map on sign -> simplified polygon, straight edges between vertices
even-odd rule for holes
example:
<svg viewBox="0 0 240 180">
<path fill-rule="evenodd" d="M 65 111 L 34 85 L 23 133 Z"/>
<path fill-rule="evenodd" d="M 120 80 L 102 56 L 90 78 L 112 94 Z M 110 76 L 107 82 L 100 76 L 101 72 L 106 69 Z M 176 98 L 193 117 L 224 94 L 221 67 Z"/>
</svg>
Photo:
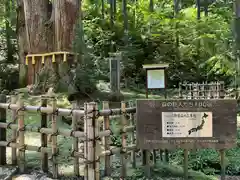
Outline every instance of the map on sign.
<svg viewBox="0 0 240 180">
<path fill-rule="evenodd" d="M 165 88 L 165 82 L 164 71 L 163 69 L 159 69 L 157 70 L 147 70 L 147 85 L 148 89 L 161 88 Z"/>
<path fill-rule="evenodd" d="M 212 123 L 212 112 L 162 112 L 162 137 L 212 137 L 213 135 L 212 128 L 213 130 Z"/>
</svg>

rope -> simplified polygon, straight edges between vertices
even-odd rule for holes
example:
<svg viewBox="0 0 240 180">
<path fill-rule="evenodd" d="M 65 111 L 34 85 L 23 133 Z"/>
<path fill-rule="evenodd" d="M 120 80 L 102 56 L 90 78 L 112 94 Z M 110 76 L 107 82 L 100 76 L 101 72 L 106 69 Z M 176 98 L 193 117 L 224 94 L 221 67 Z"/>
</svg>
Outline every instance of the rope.
<svg viewBox="0 0 240 180">
<path fill-rule="evenodd" d="M 40 134 L 41 127 L 37 127 L 37 132 L 39 132 Z"/>
<path fill-rule="evenodd" d="M 17 130 L 20 132 L 21 131 L 25 131 L 25 129 L 26 125 L 25 125 Z"/>
<path fill-rule="evenodd" d="M 13 122 L 9 122 L 8 124 L 7 122 L 7 127 L 5 128 L 10 129 L 12 128 L 10 126 L 15 123 Z"/>
<path fill-rule="evenodd" d="M 53 157 L 55 157 L 59 155 L 59 150 L 60 149 L 56 148 L 56 153 L 52 153 L 52 154 L 49 159 L 50 160 L 52 161 L 53 159 Z"/>
<path fill-rule="evenodd" d="M 18 147 L 19 151 L 25 151 L 26 149 L 26 145 L 25 144 L 23 145 Z"/>
<path fill-rule="evenodd" d="M 54 112 L 51 114 L 58 116 L 59 114 L 59 108 L 56 108 Z"/>
<path fill-rule="evenodd" d="M 71 109 L 70 114 L 69 112 L 69 116 L 73 116 L 73 111 L 76 109 Z"/>
<path fill-rule="evenodd" d="M 43 107 L 39 106 L 37 109 L 37 112 L 41 112 L 41 108 Z"/>
<path fill-rule="evenodd" d="M 42 146 L 39 146 L 37 152 L 41 152 Z"/>
<path fill-rule="evenodd" d="M 49 135 L 52 137 L 52 136 L 56 136 L 59 135 L 58 129 L 57 131 Z"/>
<path fill-rule="evenodd" d="M 7 109 L 11 110 L 9 109 L 11 109 L 11 105 L 13 104 L 9 103 Z"/>
<path fill-rule="evenodd" d="M 15 143 L 15 140 L 14 139 L 10 139 L 12 140 L 8 141 L 6 146 L 9 147 L 10 147 L 11 142 L 12 143 Z"/>
</svg>

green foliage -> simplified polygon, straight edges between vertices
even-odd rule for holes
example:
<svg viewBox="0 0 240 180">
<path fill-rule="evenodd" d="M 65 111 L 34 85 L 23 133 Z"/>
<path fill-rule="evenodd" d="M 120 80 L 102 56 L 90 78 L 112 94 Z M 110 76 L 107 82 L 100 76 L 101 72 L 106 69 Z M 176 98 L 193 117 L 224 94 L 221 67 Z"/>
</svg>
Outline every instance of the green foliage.
<svg viewBox="0 0 240 180">
<path fill-rule="evenodd" d="M 220 162 L 220 156 L 219 152 L 213 149 L 200 149 L 202 150 L 190 151 L 189 158 L 189 169 L 193 169 L 192 170 L 204 172 L 204 174 L 211 175 L 220 174 L 221 167 Z M 237 147 L 226 151 L 226 157 L 225 161 L 226 167 L 226 173 L 230 175 L 239 175 L 240 169 L 240 151 L 239 147 Z M 177 150 L 173 152 L 171 152 L 170 158 L 171 164 L 182 165 L 183 163 L 183 150 Z M 240 138 L 240 132 L 238 129 L 238 142 Z"/>
<path fill-rule="evenodd" d="M 122 142 L 121 136 L 119 132 L 115 132 L 115 130 L 117 130 L 121 128 L 120 121 L 119 119 L 113 119 L 109 122 L 111 122 L 111 127 L 113 130 L 113 135 L 112 133 L 111 138 L 112 146 L 120 147 L 122 146 L 121 142 Z"/>
<path fill-rule="evenodd" d="M 152 171 L 151 178 L 156 180 L 158 179 L 160 180 L 164 178 L 164 177 L 168 177 L 169 179 L 174 178 L 180 179 L 184 179 L 184 175 L 183 168 L 179 166 L 174 165 L 170 165 L 162 163 L 158 163 L 153 169 Z M 215 180 L 218 179 L 212 176 L 208 176 L 203 173 L 191 170 L 189 172 L 189 179 L 198 180 Z M 136 170 L 134 175 L 136 179 L 146 180 L 149 178 L 144 177 L 144 168 L 140 168 Z"/>
<path fill-rule="evenodd" d="M 122 60 L 122 79 L 129 82 L 129 86 L 143 83 L 145 79 L 145 75 L 142 69 L 142 64 L 157 63 L 170 63 L 169 71 L 169 85 L 173 86 L 177 85 L 179 81 L 206 81 L 225 80 L 227 84 L 231 82 L 236 71 L 235 66 L 235 59 L 233 53 L 233 41 L 231 29 L 231 13 L 230 5 L 223 4 L 222 2 L 216 2 L 209 5 L 208 17 L 203 17 L 204 13 L 201 13 L 201 20 L 196 21 L 196 8 L 193 8 L 194 2 L 184 2 L 180 11 L 176 18 L 173 17 L 173 6 L 171 1 L 155 2 L 154 8 L 154 12 L 150 12 L 148 1 L 140 0 L 136 3 L 130 1 L 127 6 L 128 14 L 128 31 L 127 42 L 123 27 L 124 22 L 122 10 L 122 2 L 117 1 L 117 11 L 114 15 L 114 25 L 111 29 L 109 10 L 109 4 L 105 0 L 105 19 L 100 19 L 101 15 L 100 4 L 93 1 L 88 1 L 83 3 L 84 15 L 83 28 L 85 43 L 87 49 L 95 66 L 94 73 L 96 78 L 109 81 L 109 54 L 112 50 L 123 52 L 125 58 Z M 177 37 L 180 43 L 175 42 Z M 224 11 L 223 9 L 217 7 L 224 7 Z"/>
<path fill-rule="evenodd" d="M 94 63 L 92 55 L 85 43 L 83 35 L 83 25 L 81 20 L 77 26 L 76 32 L 76 38 L 73 45 L 74 45 L 74 50 L 78 55 L 78 62 L 73 73 L 73 84 L 77 91 L 79 91 L 83 93 L 91 93 L 96 89 L 97 77 L 96 79 L 97 68 Z"/>
<path fill-rule="evenodd" d="M 16 35 L 15 31 L 16 27 L 16 18 L 15 5 L 15 1 L 9 1 L 5 0 L 0 3 L 0 41 L 0 79 L 4 80 L 3 81 L 3 85 L 2 83 L 3 88 L 9 89 L 12 90 L 12 89 L 17 88 L 18 82 L 18 76 L 17 57 L 17 52 Z"/>
</svg>

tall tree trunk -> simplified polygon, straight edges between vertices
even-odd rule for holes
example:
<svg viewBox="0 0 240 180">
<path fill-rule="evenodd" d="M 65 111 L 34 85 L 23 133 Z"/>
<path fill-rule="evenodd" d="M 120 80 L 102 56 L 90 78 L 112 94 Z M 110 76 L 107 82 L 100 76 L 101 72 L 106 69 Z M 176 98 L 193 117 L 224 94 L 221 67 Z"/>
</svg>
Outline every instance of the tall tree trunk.
<svg viewBox="0 0 240 180">
<path fill-rule="evenodd" d="M 207 0 L 204 4 L 204 13 L 205 17 L 208 17 L 208 6 L 209 4 Z"/>
<path fill-rule="evenodd" d="M 19 83 L 20 87 L 24 87 L 26 84 L 27 71 L 25 63 L 25 58 L 26 52 L 28 52 L 27 46 L 26 35 L 25 26 L 25 22 L 24 9 L 23 0 L 17 0 L 17 25 L 16 29 L 17 33 L 18 49 L 19 63 Z"/>
<path fill-rule="evenodd" d="M 75 35 L 75 29 L 79 16 L 79 14 L 80 0 L 54 0 L 54 6 L 53 4 L 54 10 L 54 16 L 55 16 L 54 20 L 54 24 L 55 38 L 54 43 L 55 41 L 55 45 L 54 49 L 58 51 L 72 51 L 73 39 L 74 41 Z"/>
<path fill-rule="evenodd" d="M 109 0 L 110 8 L 109 7 L 110 21 L 110 27 L 111 31 L 113 31 L 114 23 L 114 0 Z M 111 42 L 110 52 L 114 52 L 115 47 L 112 39 L 111 41 L 110 44 Z"/>
<path fill-rule="evenodd" d="M 200 22 L 201 16 L 201 4 L 200 0 L 196 0 L 197 14 L 197 21 Z M 201 57 L 200 47 L 201 45 L 200 39 L 197 40 L 196 53 L 196 61 L 199 61 Z M 200 79 L 201 76 L 199 71 L 198 70 L 196 76 Z M 197 35 L 199 39 L 200 33 L 198 27 L 197 29 Z"/>
<path fill-rule="evenodd" d="M 150 0 L 149 4 L 149 8 L 150 12 L 153 12 L 154 10 L 154 4 L 153 0 Z"/>
<path fill-rule="evenodd" d="M 235 79 L 236 88 L 238 89 L 240 85 L 240 57 L 239 59 L 240 53 L 240 0 L 236 0 L 234 4 L 234 13 L 235 11 L 234 20 L 234 29 L 233 31 L 235 39 L 235 46 L 234 51 L 236 62 L 236 73 L 237 71 Z"/>
<path fill-rule="evenodd" d="M 5 0 L 5 32 L 7 33 L 5 33 L 7 49 L 7 63 L 13 63 L 14 59 L 13 54 L 14 54 L 13 50 L 14 51 L 13 45 L 11 41 L 11 30 L 12 32 L 11 23 L 11 9 L 10 5 L 11 5 L 9 0 Z"/>
<path fill-rule="evenodd" d="M 103 22 L 105 18 L 105 7 L 104 0 L 101 0 L 101 15 Z"/>
<path fill-rule="evenodd" d="M 73 46 L 76 35 L 75 31 L 77 26 L 80 14 L 80 7 L 81 1 L 79 0 L 55 0 L 53 1 L 54 15 L 54 30 L 55 34 L 54 39 L 54 50 L 57 51 L 67 51 L 72 52 L 73 50 Z M 62 91 L 66 91 L 66 83 L 71 83 L 71 81 L 69 82 L 70 77 L 69 76 L 70 67 L 67 63 L 63 63 L 61 59 L 58 59 L 61 57 L 56 57 L 56 64 L 54 64 L 55 74 L 58 80 L 58 85 L 57 86 L 58 90 Z"/>
<path fill-rule="evenodd" d="M 49 19 L 49 12 L 48 14 L 49 8 L 49 1 L 47 0 L 23 0 L 24 4 L 25 21 L 26 33 L 28 44 L 28 52 L 31 53 L 45 53 L 49 51 L 52 51 L 52 34 L 49 27 L 45 25 L 47 24 L 46 23 Z"/>
<path fill-rule="evenodd" d="M 19 32 L 19 45 L 23 44 L 28 44 L 26 50 L 21 50 L 20 57 L 21 55 L 21 62 L 24 62 L 24 52 L 30 53 L 30 54 L 51 52 L 54 51 L 72 51 L 72 47 L 75 36 L 75 25 L 77 24 L 79 12 L 80 0 L 52 0 L 50 3 L 50 0 L 18 0 L 24 7 L 24 12 L 19 11 L 19 18 L 24 16 L 25 22 L 25 37 L 24 37 L 23 28 Z M 57 62 L 53 66 L 56 74 L 52 74 L 51 73 L 52 77 L 58 74 L 58 67 L 56 70 Z M 19 28 L 24 26 L 23 25 L 19 25 Z M 24 38 L 27 41 L 25 43 Z"/>
<path fill-rule="evenodd" d="M 113 0 L 113 9 L 114 19 L 116 19 L 117 9 L 117 4 L 116 0 Z"/>
</svg>

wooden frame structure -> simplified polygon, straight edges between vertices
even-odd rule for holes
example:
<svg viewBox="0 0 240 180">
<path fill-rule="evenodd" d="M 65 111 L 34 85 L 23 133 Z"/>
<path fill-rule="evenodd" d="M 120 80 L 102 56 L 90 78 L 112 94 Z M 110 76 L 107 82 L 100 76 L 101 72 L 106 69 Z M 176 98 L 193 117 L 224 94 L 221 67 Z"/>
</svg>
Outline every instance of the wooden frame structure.
<svg viewBox="0 0 240 180">
<path fill-rule="evenodd" d="M 164 90 L 164 97 L 166 100 L 167 96 L 167 70 L 166 70 L 169 66 L 169 64 L 145 64 L 144 66 L 143 64 L 143 69 L 147 70 L 146 71 L 146 86 L 145 84 L 146 90 L 146 98 L 148 98 L 149 94 L 149 90 Z M 149 74 L 148 73 L 152 71 L 158 71 L 156 70 L 163 71 L 164 81 L 163 87 L 148 87 L 148 78 Z M 145 167 L 145 172 L 149 178 L 151 176 L 150 173 L 150 167 L 149 163 L 150 159 L 150 152 L 145 150 L 142 150 L 142 160 L 143 164 Z M 169 161 L 168 154 L 168 150 L 165 150 L 165 159 L 167 163 Z M 153 154 L 154 163 L 156 163 L 156 150 L 153 150 L 152 154 Z M 160 156 L 162 161 L 163 158 L 162 153 L 163 155 L 163 150 L 160 150 Z"/>
<path fill-rule="evenodd" d="M 213 82 L 207 83 L 209 82 L 197 83 L 180 83 L 179 86 L 179 98 L 182 99 L 221 99 L 225 98 L 225 95 L 224 82 L 222 81 L 218 82 Z M 220 152 L 221 175 L 221 180 L 225 180 L 225 175 L 226 173 L 225 168 L 226 170 L 225 161 L 225 149 L 221 149 Z M 186 149 L 184 149 L 184 178 L 187 179 L 188 179 L 188 159 L 189 151 Z"/>
<path fill-rule="evenodd" d="M 42 158 L 41 169 L 47 173 L 49 166 L 48 167 L 49 158 L 53 165 L 52 168 L 53 178 L 58 178 L 58 162 L 56 157 L 62 155 L 72 157 L 74 160 L 74 166 L 73 171 L 75 176 L 80 176 L 79 165 L 84 165 L 85 168 L 84 175 L 85 180 L 91 179 L 96 180 L 100 179 L 99 165 L 100 161 L 104 160 L 104 176 L 111 176 L 111 155 L 118 154 L 120 153 L 121 157 L 121 170 L 120 179 L 126 179 L 127 175 L 127 157 L 131 155 L 132 168 L 136 168 L 136 158 L 135 153 L 139 150 L 136 145 L 135 130 L 136 129 L 134 115 L 136 112 L 136 107 L 133 107 L 133 102 L 121 102 L 121 107 L 119 108 L 111 109 L 107 101 L 102 102 L 102 109 L 98 109 L 98 104 L 94 102 L 89 103 L 85 103 L 83 109 L 69 109 L 57 108 L 55 97 L 43 97 L 40 106 L 25 105 L 22 98 L 17 98 L 15 95 L 11 97 L 11 102 L 7 104 L 6 95 L 0 94 L 0 165 L 7 165 L 6 158 L 6 147 L 12 147 L 12 154 L 11 159 L 12 165 L 18 165 L 20 173 L 24 173 L 26 168 L 25 151 L 33 151 L 41 153 Z M 110 125 L 110 118 L 118 116 L 122 126 L 118 131 L 121 135 L 121 147 L 110 147 L 110 136 L 113 132 Z M 57 141 L 58 135 L 60 135 L 73 138 L 73 145 L 68 155 L 64 151 L 64 155 L 58 147 Z M 27 145 L 24 141 L 25 131 L 36 132 L 41 134 L 41 146 Z M 26 112 L 37 113 L 41 115 L 41 126 L 27 125 L 24 120 L 24 113 Z M 58 116 L 72 116 L 72 129 L 61 129 L 57 127 L 56 118 Z M 225 150 L 220 150 L 221 164 L 221 176 L 223 180 L 225 176 Z M 184 173 L 185 179 L 188 179 L 188 150 L 184 150 Z M 100 139 L 104 140 L 103 141 L 104 150 L 97 154 L 96 151 L 96 142 Z M 84 131 L 78 131 L 77 127 L 77 123 L 80 119 L 84 121 Z M 10 141 L 6 139 L 7 130 L 12 130 L 12 136 Z M 83 141 L 84 145 L 84 152 L 81 152 L 78 146 L 79 141 Z M 52 123 L 51 128 L 47 127 L 47 116 L 51 116 Z M 47 135 L 51 135 L 52 137 L 51 147 L 48 148 Z M 12 119 L 9 121 L 5 120 L 9 111 L 12 115 Z M 103 124 L 101 125 L 98 119 L 99 117 L 103 117 Z M 130 140 L 130 144 L 127 144 L 127 140 Z M 126 136 L 128 132 L 131 136 Z M 17 154 L 17 150 L 20 152 Z"/>
<path fill-rule="evenodd" d="M 222 81 L 218 82 L 214 82 L 206 83 L 208 82 L 198 83 L 180 83 L 179 86 L 179 98 L 188 99 L 221 99 L 225 97 L 224 82 Z"/>
<path fill-rule="evenodd" d="M 146 69 L 146 78 L 147 76 L 146 83 L 146 98 L 148 98 L 148 95 L 149 89 L 159 90 L 162 89 L 166 89 L 167 84 L 166 80 L 167 82 L 167 77 L 166 79 L 167 74 L 166 70 L 169 66 L 169 64 L 150 64 L 148 65 L 143 65 L 143 68 Z M 148 72 L 152 71 L 153 70 L 160 70 L 164 71 L 164 87 L 154 88 L 149 88 L 148 85 Z"/>
<path fill-rule="evenodd" d="M 42 157 L 41 169 L 46 173 L 48 170 L 48 162 L 49 156 L 52 163 L 52 168 L 53 178 L 58 178 L 58 167 L 57 156 L 62 155 L 66 156 L 66 154 L 62 154 L 57 144 L 57 136 L 60 135 L 73 138 L 73 147 L 69 155 L 74 158 L 74 173 L 76 176 L 80 176 L 79 169 L 79 165 L 85 165 L 85 179 L 91 179 L 98 180 L 100 177 L 99 168 L 99 159 L 104 157 L 105 165 L 105 176 L 111 176 L 111 165 L 110 156 L 118 153 L 122 153 L 122 167 L 121 176 L 126 178 L 126 163 L 125 158 L 130 153 L 132 154 L 133 164 L 136 164 L 134 156 L 135 156 L 136 145 L 134 144 L 127 146 L 126 133 L 131 132 L 131 138 L 134 142 L 134 132 L 135 128 L 133 115 L 136 111 L 135 107 L 126 108 L 126 102 L 121 102 L 121 108 L 113 109 L 109 109 L 109 102 L 103 102 L 103 110 L 98 110 L 95 102 L 84 104 L 84 110 L 56 108 L 56 99 L 53 97 L 43 97 L 42 99 L 41 106 L 25 106 L 21 98 L 16 102 L 16 97 L 12 95 L 10 103 L 6 103 L 6 95 L 0 95 L 0 161 L 0 165 L 6 165 L 6 147 L 12 147 L 12 165 L 18 165 L 20 173 L 24 173 L 26 168 L 25 153 L 26 150 L 33 151 L 41 153 Z M 111 116 L 118 116 L 121 115 L 122 128 L 118 131 L 122 133 L 122 147 L 116 147 L 110 148 L 109 142 L 111 133 L 109 118 Z M 41 113 L 41 126 L 39 127 L 24 124 L 24 112 Z M 25 131 L 41 133 L 41 146 L 34 146 L 25 144 L 24 139 Z M 57 116 L 72 116 L 72 129 L 58 129 L 56 121 Z M 96 141 L 103 138 L 105 150 L 96 156 Z M 77 117 L 83 118 L 84 122 L 84 132 L 78 131 L 76 128 L 78 119 Z M 6 119 L 7 110 L 11 110 L 13 117 L 12 121 L 7 122 Z M 11 141 L 7 141 L 6 132 L 9 128 L 13 131 L 12 137 Z M 100 132 L 100 126 L 97 119 L 101 116 L 104 117 L 103 130 Z M 78 146 L 79 140 L 84 141 L 84 153 L 80 152 Z M 51 147 L 47 147 L 47 135 L 52 135 L 52 142 Z M 51 128 L 47 128 L 47 116 L 51 116 L 52 126 Z M 128 115 L 130 115 L 130 120 L 126 121 Z M 47 106 L 50 102 L 52 106 Z M 128 125 L 128 121 L 132 125 Z M 17 156 L 17 150 L 19 151 Z"/>
</svg>

